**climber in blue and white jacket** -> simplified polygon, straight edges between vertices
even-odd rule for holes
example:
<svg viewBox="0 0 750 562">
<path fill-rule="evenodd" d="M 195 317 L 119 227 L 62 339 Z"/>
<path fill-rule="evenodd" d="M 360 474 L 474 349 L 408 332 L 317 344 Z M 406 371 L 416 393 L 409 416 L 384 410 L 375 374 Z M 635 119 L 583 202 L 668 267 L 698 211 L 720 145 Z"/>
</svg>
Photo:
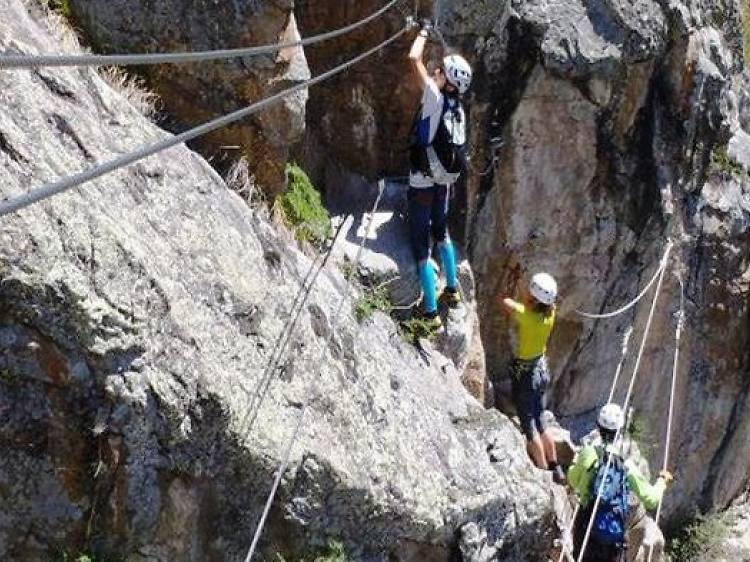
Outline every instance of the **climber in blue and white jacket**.
<svg viewBox="0 0 750 562">
<path fill-rule="evenodd" d="M 418 263 L 420 279 L 424 296 L 425 317 L 434 330 L 442 325 L 438 314 L 437 271 L 430 259 L 432 243 L 437 241 L 446 278 L 445 301 L 453 308 L 461 302 L 458 284 L 456 251 L 447 231 L 447 220 L 450 186 L 455 183 L 466 166 L 466 118 L 460 97 L 468 91 L 472 78 L 472 69 L 464 58 L 456 54 L 446 55 L 434 72 L 429 73 L 423 60 L 424 50 L 432 28 L 424 24 L 410 50 L 409 58 L 423 91 L 421 105 L 412 128 L 410 143 L 410 171 L 408 203 L 410 231 L 413 250 Z"/>
</svg>

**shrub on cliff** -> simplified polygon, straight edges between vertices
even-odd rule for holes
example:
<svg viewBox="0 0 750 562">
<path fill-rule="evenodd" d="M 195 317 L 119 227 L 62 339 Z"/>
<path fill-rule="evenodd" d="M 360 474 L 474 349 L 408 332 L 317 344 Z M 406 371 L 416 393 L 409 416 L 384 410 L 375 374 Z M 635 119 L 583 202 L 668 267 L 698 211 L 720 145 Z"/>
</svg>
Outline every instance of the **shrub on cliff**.
<svg viewBox="0 0 750 562">
<path fill-rule="evenodd" d="M 316 244 L 324 242 L 331 234 L 332 229 L 329 213 L 323 205 L 320 193 L 316 189 L 306 173 L 297 164 L 287 164 L 286 171 L 288 182 L 287 190 L 278 198 L 278 207 L 284 218 L 295 230 L 295 234 L 298 239 Z"/>
</svg>

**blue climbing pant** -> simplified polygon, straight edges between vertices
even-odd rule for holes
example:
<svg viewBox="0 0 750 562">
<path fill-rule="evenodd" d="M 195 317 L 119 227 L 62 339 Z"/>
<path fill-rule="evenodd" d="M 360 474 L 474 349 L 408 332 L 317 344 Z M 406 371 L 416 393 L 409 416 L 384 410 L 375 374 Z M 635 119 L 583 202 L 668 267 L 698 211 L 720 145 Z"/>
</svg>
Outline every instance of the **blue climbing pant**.
<svg viewBox="0 0 750 562">
<path fill-rule="evenodd" d="M 446 239 L 438 244 L 440 252 L 442 265 L 445 271 L 447 286 L 455 290 L 458 286 L 458 280 L 457 263 L 455 247 L 449 237 L 446 237 Z"/>
<path fill-rule="evenodd" d="M 428 259 L 419 262 L 419 274 L 424 296 L 424 305 L 425 311 L 429 314 L 437 312 L 437 273 L 432 262 Z"/>
<path fill-rule="evenodd" d="M 433 303 L 432 295 L 437 289 L 428 273 L 428 269 L 425 265 L 430 256 L 432 242 L 437 242 L 440 250 L 440 256 L 446 276 L 447 287 L 455 289 L 458 285 L 456 255 L 455 248 L 449 236 L 447 226 L 447 218 L 449 202 L 448 197 L 448 187 L 444 185 L 435 185 L 427 188 L 418 188 L 410 187 L 408 193 L 408 205 L 410 232 L 412 248 L 420 269 L 420 278 L 425 296 L 425 308 L 427 312 L 433 312 L 437 309 L 436 296 Z"/>
</svg>

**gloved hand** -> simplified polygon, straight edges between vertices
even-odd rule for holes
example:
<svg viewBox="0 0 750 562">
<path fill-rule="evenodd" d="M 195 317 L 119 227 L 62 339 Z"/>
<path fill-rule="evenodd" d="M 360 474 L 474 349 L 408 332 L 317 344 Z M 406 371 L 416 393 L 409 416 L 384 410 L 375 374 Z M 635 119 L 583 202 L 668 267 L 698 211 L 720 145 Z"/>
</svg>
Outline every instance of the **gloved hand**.
<svg viewBox="0 0 750 562">
<path fill-rule="evenodd" d="M 426 18 L 421 20 L 420 25 L 421 23 L 421 32 L 419 33 L 425 32 L 427 37 L 428 36 L 432 34 L 434 29 L 433 21 L 427 18 Z"/>
<path fill-rule="evenodd" d="M 664 479 L 665 482 L 667 486 L 671 485 L 674 479 L 674 478 L 673 474 L 669 471 L 667 470 L 663 470 L 659 472 L 659 477 Z"/>
</svg>

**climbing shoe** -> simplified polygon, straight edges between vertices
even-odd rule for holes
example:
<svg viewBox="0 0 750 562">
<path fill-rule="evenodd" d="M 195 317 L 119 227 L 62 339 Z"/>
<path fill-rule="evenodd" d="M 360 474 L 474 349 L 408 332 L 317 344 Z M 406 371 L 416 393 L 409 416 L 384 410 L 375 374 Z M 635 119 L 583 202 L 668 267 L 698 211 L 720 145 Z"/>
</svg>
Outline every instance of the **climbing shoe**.
<svg viewBox="0 0 750 562">
<path fill-rule="evenodd" d="M 423 319 L 425 328 L 432 332 L 439 330 L 443 326 L 441 316 L 436 312 L 431 313 L 425 313 Z"/>
<path fill-rule="evenodd" d="M 567 478 L 563 469 L 560 465 L 556 465 L 551 469 L 552 473 L 553 480 L 556 484 L 563 485 L 567 485 Z"/>
<path fill-rule="evenodd" d="M 457 288 L 447 287 L 442 293 L 440 297 L 440 301 L 446 304 L 449 308 L 454 309 L 460 305 L 461 301 L 461 295 Z"/>
</svg>

